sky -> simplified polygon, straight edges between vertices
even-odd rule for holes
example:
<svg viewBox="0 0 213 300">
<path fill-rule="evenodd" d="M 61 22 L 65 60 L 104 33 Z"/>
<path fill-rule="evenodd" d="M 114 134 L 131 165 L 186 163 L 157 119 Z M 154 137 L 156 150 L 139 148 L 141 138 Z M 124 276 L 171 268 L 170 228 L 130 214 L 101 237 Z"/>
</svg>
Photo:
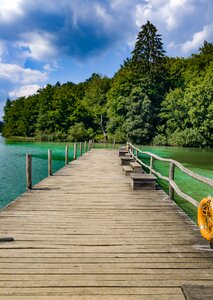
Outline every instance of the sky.
<svg viewBox="0 0 213 300">
<path fill-rule="evenodd" d="M 207 0 L 0 0 L 0 120 L 2 119 L 5 102 L 7 98 L 14 99 L 36 93 L 38 89 L 44 87 L 47 83 L 54 84 L 58 81 L 62 83 L 69 81 L 77 83 L 89 78 L 93 72 L 112 77 L 126 58 L 131 56 L 131 51 L 133 50 L 136 38 L 141 26 L 149 20 L 157 27 L 159 35 L 161 34 L 164 47 L 168 56 L 177 56 L 186 57 L 198 52 L 199 47 L 203 46 L 203 41 L 213 42 L 213 0 Z"/>
</svg>

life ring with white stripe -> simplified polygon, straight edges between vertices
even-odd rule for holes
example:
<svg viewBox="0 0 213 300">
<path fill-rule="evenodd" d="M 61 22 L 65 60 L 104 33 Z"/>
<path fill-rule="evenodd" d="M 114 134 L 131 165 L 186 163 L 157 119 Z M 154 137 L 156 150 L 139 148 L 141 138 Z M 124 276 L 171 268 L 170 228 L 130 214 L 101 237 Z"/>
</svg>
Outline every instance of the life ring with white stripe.
<svg viewBox="0 0 213 300">
<path fill-rule="evenodd" d="M 198 210 L 198 223 L 201 234 L 205 239 L 211 242 L 213 242 L 213 198 L 209 197 L 202 199 L 199 205 Z"/>
</svg>

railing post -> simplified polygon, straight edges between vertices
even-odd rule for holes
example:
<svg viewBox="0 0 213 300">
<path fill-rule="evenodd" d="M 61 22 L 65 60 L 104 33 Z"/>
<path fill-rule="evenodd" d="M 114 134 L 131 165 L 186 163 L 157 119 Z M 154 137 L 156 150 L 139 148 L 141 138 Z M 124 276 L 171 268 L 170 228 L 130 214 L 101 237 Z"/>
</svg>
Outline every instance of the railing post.
<svg viewBox="0 0 213 300">
<path fill-rule="evenodd" d="M 154 159 L 151 155 L 150 160 L 150 174 L 153 172 L 151 170 L 153 169 L 154 163 Z"/>
<path fill-rule="evenodd" d="M 69 157 L 68 159 L 69 155 L 69 147 L 70 146 L 66 145 L 65 152 L 65 164 L 68 164 L 69 162 Z"/>
<path fill-rule="evenodd" d="M 26 154 L 26 190 L 31 190 L 32 188 L 32 156 L 30 154 Z"/>
<path fill-rule="evenodd" d="M 82 156 L 82 142 L 80 142 L 80 156 Z"/>
<path fill-rule="evenodd" d="M 84 152 L 88 151 L 87 150 L 87 141 L 85 141 L 84 144 Z"/>
<path fill-rule="evenodd" d="M 138 149 L 136 149 L 136 158 L 138 158 Z"/>
<path fill-rule="evenodd" d="M 74 149 L 73 156 L 73 160 L 76 160 L 77 156 L 77 143 L 74 143 Z"/>
<path fill-rule="evenodd" d="M 51 176 L 52 176 L 52 150 L 49 149 L 48 152 L 48 175 Z"/>
<path fill-rule="evenodd" d="M 171 162 L 170 164 L 169 175 L 169 180 L 175 181 L 174 180 L 175 167 L 174 163 Z M 170 200 L 174 200 L 174 190 L 170 183 L 169 184 L 169 196 Z"/>
</svg>

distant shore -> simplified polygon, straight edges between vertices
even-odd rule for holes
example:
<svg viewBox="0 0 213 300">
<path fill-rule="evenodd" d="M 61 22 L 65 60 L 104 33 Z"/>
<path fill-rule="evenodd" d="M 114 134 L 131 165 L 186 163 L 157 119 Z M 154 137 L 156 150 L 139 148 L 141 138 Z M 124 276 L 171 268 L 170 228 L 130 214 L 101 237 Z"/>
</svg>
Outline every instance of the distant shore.
<svg viewBox="0 0 213 300">
<path fill-rule="evenodd" d="M 39 141 L 39 139 L 37 139 L 34 137 L 28 137 L 14 136 L 6 137 L 2 136 L 5 138 L 10 140 L 25 141 Z M 1 136 L 3 134 L 1 133 L 0 133 Z"/>
</svg>

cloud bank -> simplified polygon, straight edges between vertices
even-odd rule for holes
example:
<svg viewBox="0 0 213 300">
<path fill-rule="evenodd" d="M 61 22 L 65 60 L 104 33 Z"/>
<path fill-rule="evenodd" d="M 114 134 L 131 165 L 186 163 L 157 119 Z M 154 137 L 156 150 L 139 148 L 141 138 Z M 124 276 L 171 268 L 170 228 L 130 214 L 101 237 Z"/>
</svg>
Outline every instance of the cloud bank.
<svg viewBox="0 0 213 300">
<path fill-rule="evenodd" d="M 46 81 L 47 77 L 47 73 L 22 67 L 14 64 L 8 64 L 0 63 L 0 79 L 4 79 L 15 83 L 26 84 L 28 84 L 34 82 L 42 82 Z"/>
<path fill-rule="evenodd" d="M 107 71 L 109 64 L 119 59 L 118 65 L 131 53 L 139 28 L 149 20 L 157 27 L 165 46 L 168 55 L 177 56 L 188 56 L 202 46 L 204 40 L 213 42 L 213 24 L 212 20 L 213 10 L 213 0 L 207 0 L 75 0 L 44 0 L 0 0 L 0 99 L 5 97 L 6 92 L 9 96 L 27 95 L 31 90 L 34 94 L 34 88 L 55 80 L 57 72 L 69 74 L 69 70 L 77 74 L 82 65 L 86 66 L 97 60 L 101 63 L 101 58 L 108 57 L 108 62 L 103 61 L 103 65 L 107 65 Z"/>
<path fill-rule="evenodd" d="M 149 20 L 155 24 L 163 36 L 174 36 L 174 32 L 179 31 L 179 35 L 175 36 L 175 40 L 168 43 L 182 44 L 187 43 L 192 36 L 198 32 L 202 31 L 205 26 L 209 28 L 209 38 L 213 37 L 211 32 L 212 22 L 209 12 L 213 7 L 212 0 L 131 0 L 101 0 L 97 1 L 79 0 L 64 0 L 59 2 L 50 0 L 39 0 L 35 1 L 31 0 L 0 0 L 1 7 L 0 20 L 1 31 L 0 36 L 0 54 L 2 57 L 2 45 L 7 46 L 8 42 L 15 48 L 20 57 L 29 58 L 40 61 L 50 61 L 56 59 L 61 55 L 65 55 L 80 59 L 85 59 L 93 55 L 98 55 L 103 52 L 122 43 L 125 48 L 132 38 L 133 39 L 140 26 Z M 187 47 L 180 47 L 180 51 L 186 52 Z"/>
<path fill-rule="evenodd" d="M 39 89 L 42 88 L 42 87 L 36 84 L 31 84 L 33 85 L 27 85 L 23 86 L 18 89 L 14 90 L 10 92 L 9 91 L 9 95 L 11 98 L 26 97 L 33 94 L 36 94 Z"/>
</svg>

